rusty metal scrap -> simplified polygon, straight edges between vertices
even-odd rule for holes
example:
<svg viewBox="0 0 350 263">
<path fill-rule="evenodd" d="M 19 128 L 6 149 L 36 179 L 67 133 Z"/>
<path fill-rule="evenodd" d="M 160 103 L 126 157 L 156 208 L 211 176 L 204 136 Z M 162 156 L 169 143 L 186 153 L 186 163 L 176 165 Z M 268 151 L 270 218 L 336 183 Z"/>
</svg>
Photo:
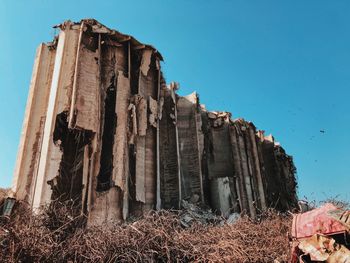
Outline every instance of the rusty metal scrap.
<svg viewBox="0 0 350 263">
<path fill-rule="evenodd" d="M 348 238 L 350 229 L 348 222 L 348 218 L 350 211 L 341 209 L 330 203 L 327 203 L 320 207 L 307 212 L 293 215 L 292 229 L 291 230 L 292 244 L 291 263 L 302 262 L 350 262 L 350 254 Z"/>
<path fill-rule="evenodd" d="M 332 210 L 328 212 L 329 217 L 330 216 L 342 224 L 349 230 L 350 230 L 350 210 L 345 211 L 342 209 L 338 209 Z"/>
<path fill-rule="evenodd" d="M 335 262 L 350 263 L 350 250 L 343 245 L 339 244 L 332 238 L 320 234 L 316 234 L 309 238 L 303 240 L 299 243 L 298 248 L 305 253 L 303 255 L 309 255 L 310 260 L 314 261 L 332 262 L 337 263 Z"/>
<path fill-rule="evenodd" d="M 121 222 L 131 216 L 139 216 L 154 208 L 179 209 L 183 200 L 208 206 L 221 215 L 228 216 L 233 213 L 243 213 L 254 217 L 261 211 L 271 206 L 281 210 L 290 210 L 297 206 L 295 171 L 293 160 L 271 136 L 266 136 L 251 123 L 241 119 L 233 120 L 229 112 L 209 111 L 200 103 L 197 92 L 183 97 L 177 94 L 178 86 L 175 82 L 167 86 L 160 67 L 161 55 L 154 47 L 141 43 L 132 37 L 106 27 L 95 20 L 85 19 L 78 23 L 67 21 L 57 27 L 61 30 L 55 42 L 40 45 L 36 56 L 14 177 L 13 194 L 17 199 L 26 200 L 34 210 L 54 200 L 74 200 L 77 214 L 88 214 L 89 224 L 99 224 L 105 221 Z"/>
<path fill-rule="evenodd" d="M 344 225 L 337 221 L 337 220 L 328 214 L 332 212 L 340 211 L 337 207 L 330 203 L 327 203 L 320 207 L 304 213 L 298 214 L 293 214 L 292 236 L 298 239 L 312 236 L 317 233 L 321 233 L 327 235 L 332 235 L 337 234 L 344 233 L 348 230 Z"/>
</svg>

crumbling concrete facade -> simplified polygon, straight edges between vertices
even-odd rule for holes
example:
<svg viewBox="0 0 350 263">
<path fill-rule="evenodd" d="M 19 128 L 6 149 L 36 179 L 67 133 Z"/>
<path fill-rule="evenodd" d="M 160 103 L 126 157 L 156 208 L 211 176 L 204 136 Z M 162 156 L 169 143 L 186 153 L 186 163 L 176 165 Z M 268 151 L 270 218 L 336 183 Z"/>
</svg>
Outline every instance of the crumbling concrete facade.
<svg viewBox="0 0 350 263">
<path fill-rule="evenodd" d="M 220 214 L 227 215 L 233 212 L 242 212 L 253 216 L 270 206 L 285 210 L 295 207 L 297 200 L 294 162 L 274 140 L 272 136 L 266 136 L 251 123 L 240 119 L 232 120 L 229 112 L 209 112 L 200 104 L 198 95 L 194 93 L 184 97 L 177 95 L 177 84 L 166 85 L 160 67 L 162 56 L 155 48 L 141 43 L 132 37 L 110 29 L 93 20 L 83 20 L 78 23 L 66 22 L 57 26 L 61 31 L 53 42 L 39 45 L 36 55 L 14 176 L 13 193 L 17 199 L 27 201 L 34 210 L 55 200 L 74 202 L 78 213 L 86 214 L 91 225 L 108 221 L 121 222 L 131 216 L 139 216 L 152 209 L 180 209 L 182 200 L 208 205 Z"/>
</svg>

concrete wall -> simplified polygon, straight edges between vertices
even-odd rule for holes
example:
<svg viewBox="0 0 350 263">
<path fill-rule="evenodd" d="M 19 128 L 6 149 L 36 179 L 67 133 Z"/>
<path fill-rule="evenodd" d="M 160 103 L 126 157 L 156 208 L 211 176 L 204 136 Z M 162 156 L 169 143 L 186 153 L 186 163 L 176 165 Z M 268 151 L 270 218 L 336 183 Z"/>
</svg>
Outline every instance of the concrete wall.
<svg viewBox="0 0 350 263">
<path fill-rule="evenodd" d="M 88 224 L 100 224 L 107 221 L 120 222 L 131 216 L 139 216 L 153 209 L 181 208 L 181 200 L 209 205 L 217 212 L 227 216 L 233 212 L 245 213 L 254 216 L 269 206 L 275 206 L 281 210 L 292 209 L 296 204 L 295 169 L 291 157 L 269 137 L 258 131 L 252 123 L 239 119 L 233 121 L 229 112 L 209 112 L 199 102 L 198 93 L 193 93 L 184 97 L 177 95 L 178 84 L 172 83 L 167 87 L 160 68 L 161 54 L 151 46 L 140 43 L 132 37 L 107 28 L 94 20 L 83 20 L 79 23 L 66 22 L 60 25 L 60 33 L 53 43 L 40 45 L 36 57 L 14 177 L 13 192 L 16 198 L 28 201 L 34 210 L 57 200 L 75 205 L 77 214 L 82 213 L 88 215 Z"/>
</svg>

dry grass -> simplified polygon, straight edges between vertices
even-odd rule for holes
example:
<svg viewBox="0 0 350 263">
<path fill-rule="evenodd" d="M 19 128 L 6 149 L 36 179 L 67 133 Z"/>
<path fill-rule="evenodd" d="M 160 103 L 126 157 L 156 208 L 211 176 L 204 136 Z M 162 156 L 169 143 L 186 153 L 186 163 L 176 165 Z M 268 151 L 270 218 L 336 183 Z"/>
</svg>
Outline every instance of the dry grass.
<svg viewBox="0 0 350 263">
<path fill-rule="evenodd" d="M 282 262 L 287 262 L 289 253 L 289 244 L 287 236 L 291 221 L 291 217 L 272 211 L 267 212 L 259 222 L 254 222 L 245 216 L 232 225 L 208 225 L 197 223 L 192 224 L 190 228 L 182 228 L 178 213 L 166 211 L 153 212 L 134 222 L 122 225 L 112 225 L 85 229 L 81 227 L 84 223 L 84 218 L 80 217 L 72 218 L 68 216 L 72 208 L 66 205 L 59 204 L 47 209 L 42 215 L 32 216 L 22 205 L 18 205 L 11 220 L 2 217 L 0 225 L 0 257 L 3 262 L 224 262 L 272 262 L 276 259 Z"/>
<path fill-rule="evenodd" d="M 245 216 L 231 225 L 217 223 L 221 220 L 212 220 L 216 224 L 204 224 L 198 218 L 186 229 L 181 222 L 183 212 L 169 211 L 152 212 L 138 220 L 121 225 L 109 225 L 99 227 L 85 228 L 85 218 L 81 216 L 74 217 L 68 216 L 74 213 L 74 206 L 67 204 L 55 203 L 41 214 L 34 216 L 30 213 L 24 204 L 17 204 L 11 218 L 0 218 L 0 256 L 1 262 L 275 262 L 287 262 L 289 258 L 289 245 L 288 234 L 290 230 L 292 218 L 287 214 L 281 214 L 275 211 L 271 210 L 262 215 L 258 221 L 254 221 Z M 341 207 L 349 207 L 349 203 L 334 198 L 326 201 Z M 2 200 L 3 196 L 0 196 L 0 205 Z"/>
</svg>

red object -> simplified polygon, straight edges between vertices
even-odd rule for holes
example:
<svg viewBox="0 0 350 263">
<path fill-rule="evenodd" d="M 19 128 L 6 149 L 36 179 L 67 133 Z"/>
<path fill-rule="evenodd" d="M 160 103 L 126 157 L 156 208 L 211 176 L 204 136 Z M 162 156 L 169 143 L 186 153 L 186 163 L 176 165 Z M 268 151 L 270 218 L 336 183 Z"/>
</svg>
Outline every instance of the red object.
<svg viewBox="0 0 350 263">
<path fill-rule="evenodd" d="M 317 233 L 321 233 L 325 235 L 332 235 L 346 232 L 346 228 L 340 223 L 328 215 L 328 211 L 336 210 L 338 208 L 331 203 L 327 203 L 319 208 L 300 214 L 294 214 L 293 216 L 292 233 L 292 237 L 298 239 L 303 238 L 310 237 Z"/>
</svg>

